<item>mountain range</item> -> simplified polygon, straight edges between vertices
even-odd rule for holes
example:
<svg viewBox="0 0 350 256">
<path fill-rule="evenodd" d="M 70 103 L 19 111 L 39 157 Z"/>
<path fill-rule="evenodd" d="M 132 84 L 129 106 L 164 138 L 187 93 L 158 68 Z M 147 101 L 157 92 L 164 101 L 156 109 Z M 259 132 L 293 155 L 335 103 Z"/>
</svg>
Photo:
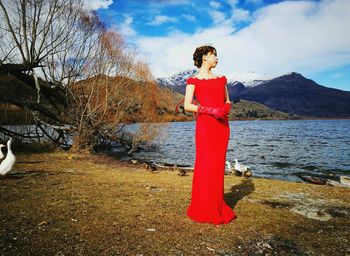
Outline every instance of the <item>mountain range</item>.
<svg viewBox="0 0 350 256">
<path fill-rule="evenodd" d="M 306 117 L 329 118 L 346 118 L 350 117 L 350 92 L 323 86 L 318 84 L 314 81 L 305 77 L 299 73 L 295 72 L 291 72 L 268 80 L 256 80 L 245 82 L 227 80 L 227 86 L 231 102 L 243 99 L 255 102 L 260 103 L 274 110 Z M 197 74 L 196 70 L 189 69 L 178 73 L 168 78 L 157 78 L 156 81 L 162 87 L 166 87 L 185 95 L 186 85 L 186 79 Z"/>
</svg>

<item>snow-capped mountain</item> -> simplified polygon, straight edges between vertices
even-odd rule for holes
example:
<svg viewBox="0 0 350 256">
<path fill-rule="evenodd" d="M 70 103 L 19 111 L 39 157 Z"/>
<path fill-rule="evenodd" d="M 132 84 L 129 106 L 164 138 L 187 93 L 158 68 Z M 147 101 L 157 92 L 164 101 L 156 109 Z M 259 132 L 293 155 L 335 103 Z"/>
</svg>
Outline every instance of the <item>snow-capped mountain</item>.
<svg viewBox="0 0 350 256">
<path fill-rule="evenodd" d="M 260 81 L 264 81 L 272 79 L 276 76 L 264 73 L 258 73 L 251 70 L 247 71 L 245 71 L 235 70 L 233 73 L 233 80 L 236 80 L 241 82 L 246 85 L 247 84 L 250 88 L 250 86 L 254 86 L 256 84 Z"/>
<path fill-rule="evenodd" d="M 280 76 L 267 80 L 257 79 L 242 82 L 229 79 L 227 84 L 230 100 L 235 101 L 238 99 L 244 99 L 261 103 L 273 109 L 298 115 L 320 117 L 350 117 L 350 92 L 326 87 L 318 84 L 312 80 L 306 78 L 298 72 L 291 72 Z M 169 78 L 158 78 L 157 81 L 160 86 L 168 87 L 179 93 L 184 94 L 186 89 L 185 85 L 186 79 L 194 75 L 198 71 L 190 69 L 176 74 Z"/>
<path fill-rule="evenodd" d="M 267 81 L 265 80 L 253 80 L 251 81 L 246 81 L 241 83 L 243 83 L 245 87 L 253 87 L 265 82 Z"/>
<path fill-rule="evenodd" d="M 157 83 L 163 86 L 166 86 L 171 88 L 176 87 L 179 85 L 183 85 L 182 86 L 186 83 L 186 79 L 196 74 L 198 72 L 194 69 L 188 69 L 184 71 L 183 71 L 173 75 L 173 76 L 166 78 L 156 78 Z"/>
<path fill-rule="evenodd" d="M 156 78 L 157 83 L 163 86 L 166 86 L 174 89 L 182 86 L 186 83 L 186 79 L 193 76 L 197 73 L 197 70 L 193 69 L 188 69 L 186 70 L 175 74 L 170 77 L 164 78 Z M 249 81 L 240 81 L 233 79 L 229 79 L 228 77 L 228 86 L 230 87 L 243 84 L 246 87 L 253 87 L 259 85 L 259 84 L 268 81 L 266 80 L 260 80 L 256 79 Z M 249 74 L 255 74 L 250 77 L 255 77 L 260 76 L 261 78 L 261 75 L 253 72 L 254 71 L 250 71 Z M 181 90 L 181 88 L 179 92 L 183 91 Z"/>
</svg>

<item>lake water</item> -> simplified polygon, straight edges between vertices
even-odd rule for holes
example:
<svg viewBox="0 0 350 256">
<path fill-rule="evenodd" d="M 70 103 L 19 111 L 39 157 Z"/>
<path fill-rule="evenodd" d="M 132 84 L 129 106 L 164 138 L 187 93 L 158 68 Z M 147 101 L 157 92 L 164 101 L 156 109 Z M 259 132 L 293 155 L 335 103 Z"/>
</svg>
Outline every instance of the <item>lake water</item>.
<svg viewBox="0 0 350 256">
<path fill-rule="evenodd" d="M 230 121 L 230 136 L 226 159 L 233 164 L 235 158 L 245 165 L 249 166 L 255 177 L 263 177 L 284 180 L 302 182 L 297 174 L 318 175 L 333 175 L 337 177 L 344 175 L 350 175 L 350 120 L 259 120 L 257 121 Z M 151 149 L 134 153 L 134 158 L 146 161 L 181 165 L 193 167 L 195 159 L 195 122 L 170 122 L 167 131 L 167 138 L 155 141 L 156 147 Z M 128 129 L 135 129 L 131 125 Z"/>
</svg>

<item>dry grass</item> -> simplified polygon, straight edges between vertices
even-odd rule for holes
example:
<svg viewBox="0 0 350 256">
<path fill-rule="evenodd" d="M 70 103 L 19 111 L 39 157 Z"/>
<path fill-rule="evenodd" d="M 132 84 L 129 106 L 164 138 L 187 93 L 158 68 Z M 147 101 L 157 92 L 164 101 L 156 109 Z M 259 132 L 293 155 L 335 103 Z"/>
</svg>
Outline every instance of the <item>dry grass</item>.
<svg viewBox="0 0 350 256">
<path fill-rule="evenodd" d="M 20 154 L 12 173 L 0 178 L 0 255 L 7 255 L 343 255 L 350 254 L 349 246 L 350 230 L 350 189 L 255 178 L 249 180 L 233 176 L 225 176 L 225 200 L 237 212 L 237 218 L 229 224 L 217 226 L 192 222 L 186 215 L 186 209 L 190 201 L 192 173 L 182 177 L 171 171 L 148 172 L 139 165 L 118 162 L 102 156 L 67 155 L 66 153 L 49 153 L 45 154 Z M 318 209 L 317 217 L 331 216 L 329 220 L 312 219 L 310 213 L 302 215 L 294 211 L 304 205 L 304 211 Z"/>
</svg>

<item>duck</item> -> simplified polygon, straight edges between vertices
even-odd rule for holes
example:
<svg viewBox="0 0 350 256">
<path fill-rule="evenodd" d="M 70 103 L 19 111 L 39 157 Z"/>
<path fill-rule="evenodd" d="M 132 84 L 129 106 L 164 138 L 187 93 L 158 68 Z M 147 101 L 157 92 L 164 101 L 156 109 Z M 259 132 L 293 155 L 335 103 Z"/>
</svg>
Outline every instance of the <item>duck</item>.
<svg viewBox="0 0 350 256">
<path fill-rule="evenodd" d="M 186 176 L 187 173 L 186 170 L 180 169 L 176 164 L 173 166 L 173 170 L 180 176 Z"/>
<path fill-rule="evenodd" d="M 6 147 L 5 146 L 4 144 L 0 144 L 0 160 L 1 160 L 5 157 L 2 151 L 2 147 Z"/>
<path fill-rule="evenodd" d="M 1 162 L 0 167 L 0 175 L 6 175 L 12 168 L 16 160 L 16 158 L 11 149 L 12 138 L 10 138 L 7 142 L 7 150 L 8 152 L 5 159 Z"/>
<path fill-rule="evenodd" d="M 146 163 L 142 163 L 142 165 L 144 165 L 147 171 L 148 171 L 152 172 L 157 170 L 157 167 L 153 164 Z"/>
<path fill-rule="evenodd" d="M 247 172 L 246 170 L 243 175 L 244 175 L 245 178 L 250 178 L 252 176 L 252 172 L 247 168 Z"/>
</svg>

